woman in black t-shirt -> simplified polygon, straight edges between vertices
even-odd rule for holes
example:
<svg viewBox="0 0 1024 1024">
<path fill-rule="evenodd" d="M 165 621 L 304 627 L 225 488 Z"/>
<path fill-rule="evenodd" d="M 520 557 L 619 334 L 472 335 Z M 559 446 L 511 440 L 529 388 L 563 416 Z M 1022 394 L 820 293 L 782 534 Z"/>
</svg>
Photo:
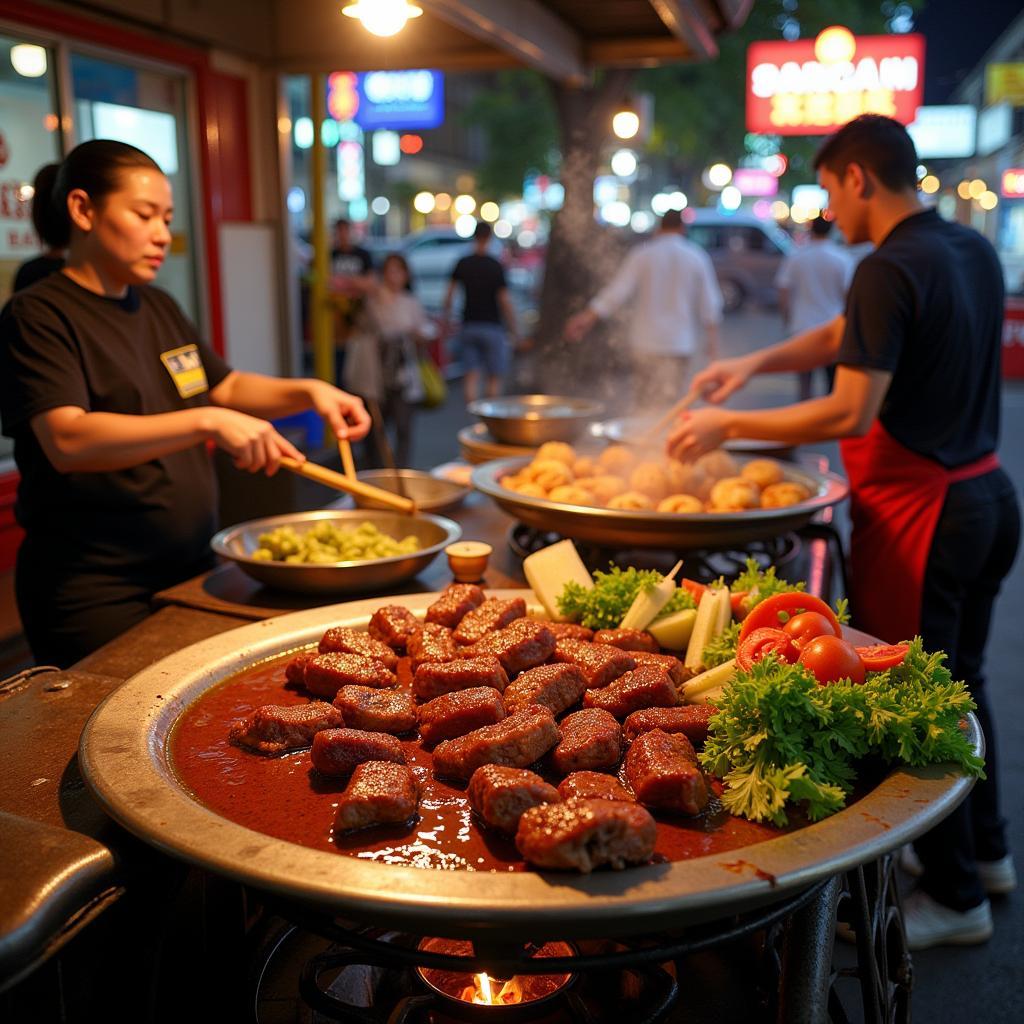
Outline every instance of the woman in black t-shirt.
<svg viewBox="0 0 1024 1024">
<path fill-rule="evenodd" d="M 54 206 L 67 223 L 70 242 L 66 267 L 13 297 L 0 316 L 0 414 L 4 433 L 13 439 L 20 480 L 15 514 L 26 535 L 18 554 L 16 592 L 25 632 L 37 661 L 67 666 L 146 617 L 152 594 L 209 566 L 209 539 L 215 527 L 216 486 L 205 444 L 210 441 L 231 454 L 238 469 L 275 473 L 281 457 L 303 458 L 266 420 L 314 407 L 341 439 L 365 436 L 370 420 L 360 400 L 320 380 L 287 380 L 234 371 L 205 343 L 171 297 L 151 285 L 170 246 L 173 208 L 170 183 L 148 155 L 124 143 L 98 139 L 76 147 L 62 165 L 54 190 Z"/>
</svg>

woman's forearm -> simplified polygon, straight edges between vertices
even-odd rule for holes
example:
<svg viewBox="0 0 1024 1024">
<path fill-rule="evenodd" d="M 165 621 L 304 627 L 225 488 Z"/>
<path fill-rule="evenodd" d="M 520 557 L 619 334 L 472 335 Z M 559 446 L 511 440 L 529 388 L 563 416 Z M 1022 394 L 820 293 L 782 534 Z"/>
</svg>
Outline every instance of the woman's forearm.
<svg viewBox="0 0 1024 1024">
<path fill-rule="evenodd" d="M 831 394 L 822 397 L 776 409 L 748 410 L 729 410 L 726 431 L 726 439 L 745 438 L 756 438 L 795 445 L 850 436 L 860 432 L 858 411 L 835 400 Z"/>
<path fill-rule="evenodd" d="M 44 451 L 54 468 L 60 473 L 117 471 L 184 450 L 207 440 L 213 431 L 208 409 L 202 407 L 151 415 L 131 415 L 86 411 L 78 408 L 66 407 L 48 411 L 33 418 L 31 424 Z"/>
</svg>

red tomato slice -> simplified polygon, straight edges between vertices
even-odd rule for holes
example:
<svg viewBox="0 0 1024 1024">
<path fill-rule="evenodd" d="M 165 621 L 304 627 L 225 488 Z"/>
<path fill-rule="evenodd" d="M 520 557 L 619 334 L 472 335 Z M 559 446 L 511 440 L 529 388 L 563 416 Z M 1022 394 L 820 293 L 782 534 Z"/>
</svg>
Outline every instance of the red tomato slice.
<svg viewBox="0 0 1024 1024">
<path fill-rule="evenodd" d="M 682 586 L 689 591 L 698 605 L 704 593 L 707 589 L 706 585 L 694 580 L 683 577 L 680 582 Z"/>
<path fill-rule="evenodd" d="M 829 619 L 819 612 L 815 611 L 806 611 L 798 614 L 789 619 L 782 628 L 792 639 L 795 646 L 799 648 L 818 636 L 827 635 L 837 635 Z"/>
<path fill-rule="evenodd" d="M 817 679 L 820 685 L 824 685 L 848 678 L 855 684 L 862 684 L 865 679 L 865 665 L 853 645 L 835 636 L 818 636 L 810 641 L 801 651 L 799 660 Z"/>
<path fill-rule="evenodd" d="M 841 636 L 841 627 L 832 609 L 821 599 L 803 592 L 788 592 L 774 595 L 757 604 L 744 619 L 740 633 L 740 641 L 757 629 L 766 627 L 781 628 L 792 618 L 802 612 L 818 612 L 828 620 L 836 636 Z"/>
<path fill-rule="evenodd" d="M 749 671 L 753 664 L 769 654 L 775 654 L 780 660 L 790 663 L 795 662 L 798 652 L 793 645 L 790 637 L 782 630 L 768 627 L 758 629 L 740 642 L 737 651 L 737 667 L 744 671 Z"/>
<path fill-rule="evenodd" d="M 867 671 L 882 671 L 902 664 L 909 650 L 909 644 L 888 645 L 882 644 L 868 646 L 856 647 L 856 651 L 863 661 Z"/>
</svg>

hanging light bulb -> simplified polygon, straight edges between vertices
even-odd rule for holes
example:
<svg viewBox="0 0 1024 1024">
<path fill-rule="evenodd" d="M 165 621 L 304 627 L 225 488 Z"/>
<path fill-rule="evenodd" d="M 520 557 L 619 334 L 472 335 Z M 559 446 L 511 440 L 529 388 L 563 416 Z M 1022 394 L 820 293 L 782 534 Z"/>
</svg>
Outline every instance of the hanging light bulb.
<svg viewBox="0 0 1024 1024">
<path fill-rule="evenodd" d="M 420 7 L 406 0 L 358 0 L 343 7 L 342 13 L 346 16 L 360 21 L 364 28 L 371 33 L 380 37 L 394 36 L 404 28 L 408 20 L 419 17 L 423 13 Z"/>
</svg>

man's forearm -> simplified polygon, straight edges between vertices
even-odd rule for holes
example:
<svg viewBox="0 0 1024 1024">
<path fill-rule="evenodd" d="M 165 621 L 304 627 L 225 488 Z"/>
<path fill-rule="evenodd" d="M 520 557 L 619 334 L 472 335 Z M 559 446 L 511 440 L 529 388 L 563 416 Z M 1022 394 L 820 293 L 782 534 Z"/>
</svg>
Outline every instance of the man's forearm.
<svg viewBox="0 0 1024 1024">
<path fill-rule="evenodd" d="M 750 358 L 755 364 L 755 373 L 802 372 L 829 365 L 834 362 L 839 350 L 845 319 L 841 316 L 825 324 L 809 329 L 782 342 L 751 354 Z"/>
<path fill-rule="evenodd" d="M 310 407 L 310 381 L 302 378 L 280 378 L 236 371 L 211 392 L 211 398 L 215 404 L 230 408 L 265 419 L 291 415 Z"/>
<path fill-rule="evenodd" d="M 757 438 L 795 445 L 850 436 L 861 432 L 856 411 L 836 401 L 832 394 L 818 398 L 777 409 L 751 410 L 727 410 L 726 435 L 728 439 L 741 438 Z"/>
</svg>

